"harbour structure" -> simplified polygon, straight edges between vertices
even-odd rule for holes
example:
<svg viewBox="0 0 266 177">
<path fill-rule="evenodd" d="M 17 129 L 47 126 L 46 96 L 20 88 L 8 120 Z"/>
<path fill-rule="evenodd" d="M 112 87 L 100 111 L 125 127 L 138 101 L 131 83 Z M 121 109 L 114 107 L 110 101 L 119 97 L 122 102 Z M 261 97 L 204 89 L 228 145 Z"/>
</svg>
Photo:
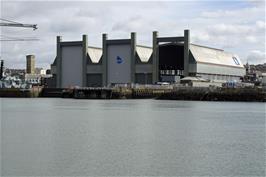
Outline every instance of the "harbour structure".
<svg viewBox="0 0 266 177">
<path fill-rule="evenodd" d="M 238 56 L 220 49 L 197 45 L 190 43 L 190 30 L 184 30 L 184 35 L 175 37 L 159 37 L 158 32 L 153 31 L 153 43 L 152 47 L 137 44 L 136 40 L 137 34 L 133 31 L 129 39 L 108 39 L 107 33 L 102 35 L 102 48 L 93 47 L 88 45 L 88 36 L 84 34 L 81 41 L 62 41 L 62 36 L 57 36 L 57 52 L 56 57 L 51 66 L 51 71 L 54 80 L 53 85 L 58 88 L 64 88 L 77 86 L 82 87 L 100 87 L 111 86 L 117 84 L 155 84 L 159 82 L 165 82 L 176 83 L 181 78 L 192 76 L 214 81 L 215 80 L 223 81 L 234 80 L 238 80 L 245 75 L 245 69 Z"/>
</svg>

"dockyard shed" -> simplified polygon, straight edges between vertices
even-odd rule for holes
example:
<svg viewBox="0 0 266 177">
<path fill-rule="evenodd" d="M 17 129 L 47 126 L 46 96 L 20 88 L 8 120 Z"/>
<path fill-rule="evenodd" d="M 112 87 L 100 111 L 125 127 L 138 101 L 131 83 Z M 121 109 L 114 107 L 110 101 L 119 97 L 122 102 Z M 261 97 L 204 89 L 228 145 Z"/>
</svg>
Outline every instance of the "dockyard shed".
<svg viewBox="0 0 266 177">
<path fill-rule="evenodd" d="M 240 80 L 245 74 L 245 69 L 238 56 L 229 52 L 223 50 L 194 44 L 190 43 L 190 34 L 189 30 L 184 30 L 184 36 L 164 37 L 160 37 L 158 32 L 153 31 L 153 43 L 152 47 L 137 44 L 136 40 L 137 34 L 133 31 L 128 39 L 108 39 L 107 33 L 102 35 L 102 48 L 96 47 L 88 46 L 88 39 L 87 35 L 83 35 L 81 41 L 63 41 L 59 35 L 57 38 L 57 55 L 51 67 L 51 71 L 56 81 L 56 88 L 64 88 L 77 86 L 80 87 L 107 87 L 118 84 L 155 84 L 158 82 L 165 82 L 176 83 L 181 79 L 188 76 L 201 78 L 213 81 L 217 80 L 224 81 Z"/>
</svg>

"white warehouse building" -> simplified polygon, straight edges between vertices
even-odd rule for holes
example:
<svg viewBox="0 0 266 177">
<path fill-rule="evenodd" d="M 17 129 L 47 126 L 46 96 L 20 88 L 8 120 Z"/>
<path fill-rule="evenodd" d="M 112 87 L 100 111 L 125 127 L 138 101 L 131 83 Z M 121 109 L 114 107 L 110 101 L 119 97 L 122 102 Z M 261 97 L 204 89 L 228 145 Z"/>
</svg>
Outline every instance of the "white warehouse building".
<svg viewBox="0 0 266 177">
<path fill-rule="evenodd" d="M 200 76 L 203 78 L 213 80 L 238 80 L 245 75 L 245 69 L 238 56 L 231 53 L 225 52 L 224 50 L 211 48 L 197 45 L 193 44 L 190 45 L 190 50 L 195 61 L 195 70 L 196 76 Z"/>
<path fill-rule="evenodd" d="M 197 45 L 190 43 L 190 34 L 189 30 L 184 30 L 184 36 L 170 37 L 158 37 L 158 32 L 153 32 L 153 46 L 151 47 L 136 44 L 136 33 L 131 33 L 130 39 L 108 39 L 107 34 L 103 34 L 102 39 L 102 48 L 92 47 L 88 46 L 88 37 L 84 34 L 81 41 L 63 41 L 59 35 L 57 38 L 57 55 L 51 67 L 51 71 L 54 79 L 54 87 L 60 88 L 64 88 L 76 86 L 83 87 L 94 87 L 109 86 L 115 84 L 129 84 L 133 83 L 144 84 L 154 84 L 161 81 L 175 82 L 177 77 L 182 78 L 188 76 L 194 76 L 201 77 L 205 79 L 225 81 L 238 80 L 245 75 L 245 69 L 238 56 L 223 50 Z"/>
</svg>

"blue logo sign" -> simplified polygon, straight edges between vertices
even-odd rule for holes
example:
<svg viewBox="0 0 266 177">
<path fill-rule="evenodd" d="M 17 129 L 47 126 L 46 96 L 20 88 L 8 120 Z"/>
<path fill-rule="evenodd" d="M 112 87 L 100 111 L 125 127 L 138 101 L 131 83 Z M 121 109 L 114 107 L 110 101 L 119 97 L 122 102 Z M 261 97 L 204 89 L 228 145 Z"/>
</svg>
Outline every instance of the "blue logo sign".
<svg viewBox="0 0 266 177">
<path fill-rule="evenodd" d="M 120 57 L 118 55 L 116 59 L 117 63 L 117 64 L 121 64 L 123 61 L 124 60 Z"/>
</svg>

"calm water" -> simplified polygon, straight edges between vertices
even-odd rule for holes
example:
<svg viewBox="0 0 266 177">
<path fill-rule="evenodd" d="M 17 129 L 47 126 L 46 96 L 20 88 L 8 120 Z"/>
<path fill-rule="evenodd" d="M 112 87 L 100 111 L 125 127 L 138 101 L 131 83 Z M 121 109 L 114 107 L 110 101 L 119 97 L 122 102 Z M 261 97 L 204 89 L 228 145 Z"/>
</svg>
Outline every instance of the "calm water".
<svg viewBox="0 0 266 177">
<path fill-rule="evenodd" d="M 265 176 L 265 103 L 211 102 L 138 100 L 85 100 L 63 99 L 0 99 L 1 115 L 1 172 L 3 176 L 40 176 L 44 175 L 49 176 L 61 175 L 78 176 L 112 175 L 117 176 L 138 176 L 200 176 L 204 175 L 217 176 Z"/>
</svg>

